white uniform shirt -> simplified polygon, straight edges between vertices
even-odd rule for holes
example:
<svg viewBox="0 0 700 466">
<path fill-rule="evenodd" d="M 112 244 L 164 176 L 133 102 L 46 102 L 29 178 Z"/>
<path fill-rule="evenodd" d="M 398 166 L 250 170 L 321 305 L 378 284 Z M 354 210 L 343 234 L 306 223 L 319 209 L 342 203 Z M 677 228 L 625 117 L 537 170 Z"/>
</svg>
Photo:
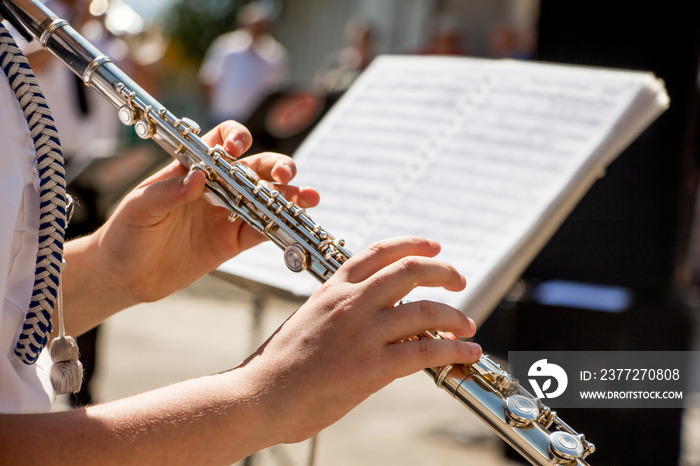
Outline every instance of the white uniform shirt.
<svg viewBox="0 0 700 466">
<path fill-rule="evenodd" d="M 49 376 L 51 361 L 47 351 L 43 351 L 36 364 L 26 365 L 15 356 L 14 351 L 31 299 L 38 246 L 39 206 L 39 184 L 34 147 L 25 118 L 4 73 L 0 73 L 0 164 L 0 296 L 2 300 L 0 311 L 0 407 L 0 413 L 24 413 L 49 411 L 53 397 Z"/>
</svg>

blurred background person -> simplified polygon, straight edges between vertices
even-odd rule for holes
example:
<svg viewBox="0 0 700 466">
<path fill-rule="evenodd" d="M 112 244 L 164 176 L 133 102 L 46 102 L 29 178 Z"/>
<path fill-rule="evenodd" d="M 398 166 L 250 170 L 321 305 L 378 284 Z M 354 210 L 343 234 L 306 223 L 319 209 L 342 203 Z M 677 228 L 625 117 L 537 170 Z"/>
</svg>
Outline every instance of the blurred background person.
<svg viewBox="0 0 700 466">
<path fill-rule="evenodd" d="M 465 44 L 466 40 L 464 31 L 456 17 L 448 14 L 443 14 L 435 18 L 429 43 L 423 47 L 419 48 L 411 53 L 422 55 L 448 55 L 459 56 L 468 54 Z"/>
<path fill-rule="evenodd" d="M 361 19 L 351 19 L 346 24 L 344 36 L 345 47 L 329 55 L 313 79 L 313 87 L 324 94 L 335 94 L 344 92 L 369 65 L 376 55 L 375 48 L 375 34 L 369 22 Z"/>
<path fill-rule="evenodd" d="M 208 49 L 199 72 L 199 80 L 204 86 L 209 102 L 209 113 L 210 121 L 221 121 L 232 119 L 244 123 L 265 97 L 286 84 L 288 73 L 288 55 L 286 49 L 271 35 L 270 28 L 275 16 L 274 11 L 265 4 L 255 2 L 242 7 L 237 17 L 239 28 L 217 38 Z"/>
<path fill-rule="evenodd" d="M 519 28 L 507 21 L 502 21 L 494 24 L 489 35 L 489 57 L 497 59 L 501 58 L 528 59 L 532 58 L 532 50 L 534 42 L 533 32 L 527 28 Z"/>
</svg>

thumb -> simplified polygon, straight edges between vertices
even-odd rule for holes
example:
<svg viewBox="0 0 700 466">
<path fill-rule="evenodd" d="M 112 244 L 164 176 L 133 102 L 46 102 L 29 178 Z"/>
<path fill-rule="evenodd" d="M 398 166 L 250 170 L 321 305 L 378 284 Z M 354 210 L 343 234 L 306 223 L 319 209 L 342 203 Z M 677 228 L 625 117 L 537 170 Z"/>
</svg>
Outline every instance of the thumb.
<svg viewBox="0 0 700 466">
<path fill-rule="evenodd" d="M 144 187 L 141 192 L 134 201 L 138 207 L 137 211 L 147 219 L 154 221 L 158 221 L 177 208 L 196 200 L 203 195 L 206 183 L 205 174 L 198 170 L 193 170 L 185 177 L 173 177 L 152 183 Z"/>
</svg>

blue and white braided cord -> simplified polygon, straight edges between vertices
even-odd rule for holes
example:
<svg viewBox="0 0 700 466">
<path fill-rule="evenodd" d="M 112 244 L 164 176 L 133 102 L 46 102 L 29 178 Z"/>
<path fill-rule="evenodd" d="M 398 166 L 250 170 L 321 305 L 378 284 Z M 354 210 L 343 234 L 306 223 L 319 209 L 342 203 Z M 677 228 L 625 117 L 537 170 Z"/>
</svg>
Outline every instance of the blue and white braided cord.
<svg viewBox="0 0 700 466">
<path fill-rule="evenodd" d="M 34 364 L 47 343 L 52 328 L 51 319 L 58 292 L 66 223 L 66 187 L 64 165 L 58 134 L 48 106 L 35 77 L 25 57 L 5 27 L 0 23 L 0 64 L 23 111 L 35 146 L 40 182 L 40 216 L 39 243 L 35 273 L 35 280 L 29 309 L 14 353 L 26 364 Z"/>
</svg>

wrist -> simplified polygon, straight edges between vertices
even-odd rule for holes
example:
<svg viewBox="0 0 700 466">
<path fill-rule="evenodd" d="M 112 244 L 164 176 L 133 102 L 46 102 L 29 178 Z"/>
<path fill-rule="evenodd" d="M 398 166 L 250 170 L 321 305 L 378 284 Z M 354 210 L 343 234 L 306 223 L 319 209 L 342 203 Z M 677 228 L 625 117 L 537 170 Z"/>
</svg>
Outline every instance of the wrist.
<svg viewBox="0 0 700 466">
<path fill-rule="evenodd" d="M 299 375 L 291 372 L 288 364 L 276 355 L 266 355 L 258 352 L 227 374 L 234 378 L 236 386 L 243 387 L 255 406 L 257 423 L 261 427 L 264 440 L 270 442 L 270 445 L 296 443 L 306 440 L 327 425 L 320 425 L 313 412 L 318 410 L 317 400 L 310 400 L 307 392 L 299 382 Z"/>
<path fill-rule="evenodd" d="M 255 371 L 249 371 L 244 365 L 226 372 L 214 375 L 210 377 L 216 386 L 220 380 L 227 389 L 223 392 L 224 398 L 220 400 L 219 406 L 227 406 L 226 411 L 236 414 L 228 419 L 232 420 L 230 435 L 225 436 L 228 443 L 233 438 L 245 439 L 240 448 L 247 451 L 246 456 L 253 453 L 277 444 L 287 443 L 288 439 L 285 430 L 282 426 L 285 424 L 269 389 Z M 245 434 L 239 432 L 243 426 Z"/>
</svg>

